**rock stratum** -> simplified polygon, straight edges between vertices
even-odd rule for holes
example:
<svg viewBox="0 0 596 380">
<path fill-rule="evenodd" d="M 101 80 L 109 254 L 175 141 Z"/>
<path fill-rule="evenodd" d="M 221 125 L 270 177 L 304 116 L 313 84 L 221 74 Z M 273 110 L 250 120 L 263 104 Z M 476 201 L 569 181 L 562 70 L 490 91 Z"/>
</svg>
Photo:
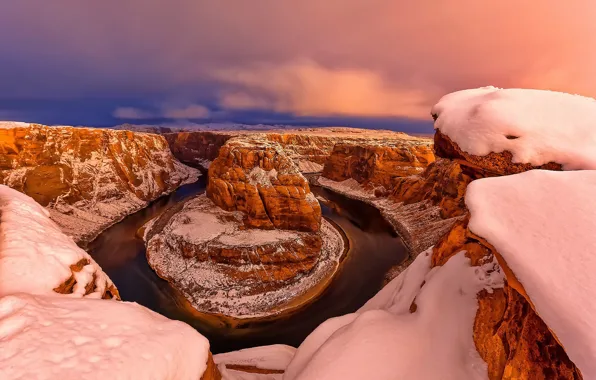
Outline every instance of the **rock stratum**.
<svg viewBox="0 0 596 380">
<path fill-rule="evenodd" d="M 169 211 L 151 222 L 145 233 L 148 261 L 157 273 L 182 292 L 195 310 L 203 313 L 224 315 L 238 320 L 270 317 L 296 308 L 321 292 L 336 272 L 345 248 L 343 237 L 331 223 L 321 217 L 320 205 L 310 190 L 308 182 L 278 143 L 269 141 L 262 135 L 245 135 L 229 139 L 219 150 L 218 157 L 210 164 L 207 192 L 185 203 L 183 207 Z"/>
<path fill-rule="evenodd" d="M 245 225 L 249 227 L 269 229 L 273 228 L 315 232 L 320 229 L 321 212 L 320 205 L 310 190 L 308 182 L 278 144 L 255 137 L 232 139 L 220 150 L 218 159 L 213 162 L 209 169 L 209 182 L 206 195 L 218 206 L 227 211 L 241 211 L 245 213 Z"/>
<path fill-rule="evenodd" d="M 88 242 L 104 229 L 125 216 L 139 210 L 158 197 L 171 192 L 179 186 L 196 180 L 199 172 L 178 162 L 170 152 L 166 140 L 158 135 L 101 129 L 62 127 L 50 127 L 37 124 L 4 124 L 0 130 L 0 183 L 5 184 L 30 196 L 50 211 L 52 219 L 61 227 L 64 232 L 80 243 Z"/>
<path fill-rule="evenodd" d="M 287 155 L 292 160 L 302 173 L 317 173 L 322 171 L 336 144 L 349 144 L 362 145 L 372 141 L 390 144 L 408 139 L 415 140 L 412 137 L 400 132 L 358 129 L 353 128 L 329 127 L 327 128 L 308 128 L 259 131 L 234 130 L 220 131 L 201 131 L 168 133 L 164 134 L 173 153 L 180 161 L 190 165 L 197 165 L 207 168 L 213 160 L 217 157 L 219 150 L 230 138 L 243 136 L 247 137 L 251 136 L 279 144 Z"/>
</svg>

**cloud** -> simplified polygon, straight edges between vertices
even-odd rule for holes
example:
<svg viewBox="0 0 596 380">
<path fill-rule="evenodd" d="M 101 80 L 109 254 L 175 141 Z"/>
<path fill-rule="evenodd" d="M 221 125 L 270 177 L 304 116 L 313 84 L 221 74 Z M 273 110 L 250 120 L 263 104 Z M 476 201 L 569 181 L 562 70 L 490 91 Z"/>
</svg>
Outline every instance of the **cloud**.
<svg viewBox="0 0 596 380">
<path fill-rule="evenodd" d="M 201 105 L 196 104 L 193 104 L 183 107 L 162 106 L 159 110 L 148 110 L 132 107 L 118 107 L 113 111 L 112 116 L 119 119 L 155 119 L 159 118 L 174 119 L 207 119 L 210 115 L 209 109 Z"/>
<path fill-rule="evenodd" d="M 8 97 L 26 99 L 88 98 L 118 99 L 114 104 L 210 104 L 217 101 L 230 110 L 256 109 L 319 116 L 331 114 L 365 116 L 394 115 L 428 119 L 426 109 L 444 93 L 466 88 L 484 86 L 548 88 L 596 96 L 596 25 L 593 21 L 596 5 L 594 0 L 491 1 L 383 0 L 309 0 L 276 2 L 274 6 L 267 0 L 186 1 L 166 2 L 137 0 L 113 3 L 73 0 L 0 2 L 0 82 L 3 90 L 0 101 Z M 124 115 L 162 114 L 164 110 L 158 107 L 152 110 L 128 110 Z M 179 107 L 178 115 L 199 115 L 202 111 Z"/>
<path fill-rule="evenodd" d="M 181 108 L 167 108 L 162 111 L 162 116 L 166 118 L 175 119 L 204 119 L 209 118 L 210 114 L 209 109 L 201 105 L 195 105 L 191 105 Z"/>
<path fill-rule="evenodd" d="M 252 67 L 218 70 L 213 74 L 225 87 L 220 93 L 220 106 L 229 109 L 256 109 L 288 113 L 300 116 L 354 116 L 377 117 L 397 116 L 406 117 L 428 117 L 428 97 L 422 89 L 410 88 L 401 88 L 393 86 L 376 72 L 364 69 L 334 69 L 326 68 L 310 60 L 306 60 L 280 65 L 260 65 Z"/>
<path fill-rule="evenodd" d="M 119 107 L 114 110 L 112 114 L 115 118 L 122 119 L 149 119 L 154 118 L 154 114 L 150 112 L 137 108 L 131 107 Z"/>
</svg>

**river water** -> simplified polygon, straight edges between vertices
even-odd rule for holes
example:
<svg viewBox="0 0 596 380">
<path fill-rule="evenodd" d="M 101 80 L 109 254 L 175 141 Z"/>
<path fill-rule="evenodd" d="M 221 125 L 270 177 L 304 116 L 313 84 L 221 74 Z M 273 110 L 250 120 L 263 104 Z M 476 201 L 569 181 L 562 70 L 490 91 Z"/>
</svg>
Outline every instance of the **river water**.
<svg viewBox="0 0 596 380">
<path fill-rule="evenodd" d="M 326 319 L 355 311 L 376 293 L 381 287 L 384 275 L 391 266 L 401 263 L 407 255 L 406 249 L 377 209 L 360 201 L 353 200 L 318 187 L 312 187 L 313 192 L 333 202 L 333 207 L 322 205 L 324 215 L 335 222 L 344 230 L 350 241 L 350 250 L 333 282 L 317 300 L 295 313 L 282 319 L 261 323 L 255 323 L 238 328 L 224 326 L 216 327 L 197 319 L 180 304 L 180 294 L 165 281 L 157 276 L 146 262 L 144 242 L 136 236 L 137 230 L 145 223 L 169 207 L 204 191 L 206 183 L 204 175 L 198 182 L 180 187 L 177 191 L 154 202 L 146 208 L 128 217 L 105 231 L 89 245 L 89 252 L 110 277 L 118 288 L 123 300 L 136 302 L 172 319 L 186 321 L 210 340 L 212 353 L 216 353 L 269 344 L 287 344 L 297 347 L 311 331 Z"/>
</svg>

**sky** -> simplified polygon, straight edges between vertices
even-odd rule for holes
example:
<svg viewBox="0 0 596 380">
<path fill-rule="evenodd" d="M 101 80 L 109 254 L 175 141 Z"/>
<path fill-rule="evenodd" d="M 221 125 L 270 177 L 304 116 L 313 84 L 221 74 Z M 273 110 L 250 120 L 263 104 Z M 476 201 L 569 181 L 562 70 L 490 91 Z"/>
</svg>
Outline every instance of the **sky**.
<svg viewBox="0 0 596 380">
<path fill-rule="evenodd" d="M 426 132 L 431 130 L 430 108 L 442 95 L 457 90 L 488 85 L 550 89 L 596 97 L 596 1 L 526 0 L 519 1 L 437 0 L 111 0 L 96 1 L 62 0 L 0 0 L 0 119 L 43 123 L 106 126 L 118 124 L 229 122 L 311 125 L 342 125 Z"/>
</svg>

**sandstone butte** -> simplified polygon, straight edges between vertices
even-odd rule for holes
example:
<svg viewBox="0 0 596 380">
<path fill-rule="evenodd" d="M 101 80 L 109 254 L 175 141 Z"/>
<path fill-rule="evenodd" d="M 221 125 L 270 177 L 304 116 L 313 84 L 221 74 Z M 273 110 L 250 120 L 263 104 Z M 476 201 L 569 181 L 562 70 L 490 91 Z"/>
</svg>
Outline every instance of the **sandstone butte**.
<svg viewBox="0 0 596 380">
<path fill-rule="evenodd" d="M 162 136 L 125 131 L 85 128 L 61 127 L 49 127 L 37 124 L 21 124 L 11 128 L 0 128 L 0 182 L 28 195 L 50 210 L 52 219 L 69 235 L 81 244 L 90 241 L 101 231 L 125 216 L 142 208 L 149 202 L 176 189 L 180 185 L 197 179 L 196 170 L 180 164 L 171 154 L 166 141 Z"/>
<path fill-rule="evenodd" d="M 488 365 L 489 379 L 582 379 L 581 373 L 569 359 L 563 348 L 533 308 L 532 303 L 524 289 L 499 253 L 481 237 L 474 234 L 468 229 L 469 214 L 463 201 L 467 184 L 472 180 L 483 177 L 513 174 L 536 168 L 531 165 L 522 163 L 513 163 L 511 152 L 492 153 L 484 157 L 474 156 L 464 152 L 444 134 L 437 130 L 435 137 L 435 151 L 439 159 L 418 178 L 404 178 L 402 182 L 411 184 L 409 189 L 403 184 L 398 185 L 393 195 L 412 201 L 426 197 L 441 205 L 441 209 L 445 216 L 462 215 L 449 232 L 440 239 L 433 249 L 432 266 L 444 265 L 455 253 L 464 250 L 474 266 L 490 261 L 495 257 L 505 272 L 506 280 L 504 288 L 496 290 L 491 294 L 483 290 L 478 296 L 479 306 L 474 325 L 474 341 L 480 355 Z M 539 168 L 561 171 L 561 164 L 549 163 Z M 438 192 L 433 189 L 440 185 L 443 191 Z"/>
<path fill-rule="evenodd" d="M 209 181 L 206 194 L 216 205 L 227 211 L 241 211 L 245 213 L 245 226 L 264 229 L 280 229 L 313 232 L 319 231 L 321 223 L 321 209 L 319 203 L 311 192 L 307 181 L 290 158 L 285 153 L 279 144 L 254 137 L 230 140 L 220 149 L 218 158 L 209 167 Z"/>
</svg>

